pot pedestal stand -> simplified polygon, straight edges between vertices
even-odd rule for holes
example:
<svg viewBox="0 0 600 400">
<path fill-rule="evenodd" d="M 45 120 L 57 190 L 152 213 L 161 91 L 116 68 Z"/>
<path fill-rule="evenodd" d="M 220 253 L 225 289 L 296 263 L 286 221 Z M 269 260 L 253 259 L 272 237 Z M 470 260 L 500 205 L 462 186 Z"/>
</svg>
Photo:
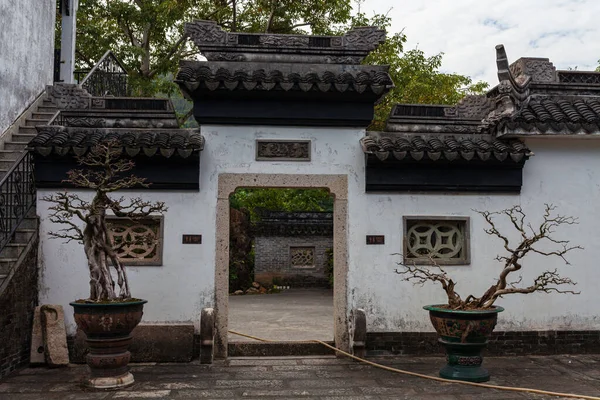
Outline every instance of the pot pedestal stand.
<svg viewBox="0 0 600 400">
<path fill-rule="evenodd" d="M 128 365 L 131 355 L 128 348 L 132 340 L 132 332 L 142 319 L 144 300 L 135 300 L 131 301 L 106 303 L 94 303 L 76 302 L 70 303 L 74 308 L 74 315 L 77 325 L 86 335 L 86 341 L 89 347 L 89 352 L 86 357 L 86 362 L 90 369 L 90 376 L 87 380 L 86 385 L 91 388 L 98 389 L 116 389 L 126 387 L 134 383 L 134 377 L 129 371 Z"/>
<path fill-rule="evenodd" d="M 103 339 L 92 339 L 88 338 L 86 341 L 89 347 L 89 352 L 86 357 L 86 362 L 90 369 L 91 373 L 87 383 L 88 386 L 98 389 L 112 389 L 125 387 L 134 383 L 134 377 L 129 371 L 128 365 L 131 355 L 128 348 L 133 336 L 129 335 L 121 338 Z"/>
<path fill-rule="evenodd" d="M 446 357 L 447 363 L 439 372 L 440 377 L 453 380 L 459 380 L 473 382 L 487 382 L 490 378 L 490 374 L 482 365 L 483 359 L 481 355 L 482 350 L 487 346 L 487 341 L 482 343 L 459 343 L 446 341 L 438 338 L 438 342 L 443 345 L 446 351 Z"/>
<path fill-rule="evenodd" d="M 447 363 L 439 372 L 440 377 L 447 379 L 474 382 L 484 382 L 489 380 L 490 374 L 482 365 L 483 359 L 481 355 L 483 349 L 487 346 L 488 340 L 497 322 L 497 314 L 503 311 L 503 307 L 495 306 L 487 309 L 465 310 L 453 310 L 444 305 L 428 305 L 423 308 L 428 310 L 432 324 L 439 336 L 438 342 L 444 346 L 447 356 Z"/>
</svg>

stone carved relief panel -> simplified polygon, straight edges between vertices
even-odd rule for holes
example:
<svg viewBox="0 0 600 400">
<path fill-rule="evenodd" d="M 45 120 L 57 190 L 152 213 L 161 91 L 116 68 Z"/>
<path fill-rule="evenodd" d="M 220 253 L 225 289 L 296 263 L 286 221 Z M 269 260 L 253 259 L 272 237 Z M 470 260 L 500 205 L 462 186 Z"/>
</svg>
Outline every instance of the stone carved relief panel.
<svg viewBox="0 0 600 400">
<path fill-rule="evenodd" d="M 92 97 L 87 91 L 76 84 L 55 83 L 54 85 L 48 86 L 46 91 L 48 96 L 48 99 L 60 109 L 86 109 L 90 108 L 91 99 Z"/>
<path fill-rule="evenodd" d="M 465 118 L 473 118 L 482 119 L 492 110 L 493 106 L 492 101 L 484 95 L 467 95 L 458 103 L 455 106 L 444 108 L 444 114 L 447 116 Z"/>
<path fill-rule="evenodd" d="M 344 47 L 351 48 L 372 50 L 385 40 L 386 35 L 385 31 L 376 27 L 358 27 L 360 28 L 355 28 L 347 32 L 343 37 L 344 43 Z"/>
<path fill-rule="evenodd" d="M 215 22 L 211 21 L 198 21 L 193 23 L 186 23 L 185 29 L 190 38 L 197 44 L 202 43 L 212 43 L 216 44 L 221 43 L 225 43 L 228 34 Z"/>
<path fill-rule="evenodd" d="M 124 265 L 139 266 L 158 266 L 162 265 L 163 244 L 163 217 L 151 217 L 133 220 L 125 218 L 111 217 L 107 217 L 109 232 L 114 245 L 118 248 L 117 253 L 119 259 Z"/>
<path fill-rule="evenodd" d="M 262 45 L 274 46 L 283 47 L 309 47 L 309 39 L 307 36 L 277 35 L 264 35 L 259 37 L 259 43 Z"/>
<path fill-rule="evenodd" d="M 240 45 L 248 46 L 316 48 L 343 48 L 358 51 L 371 51 L 385 41 L 385 31 L 376 27 L 360 27 L 350 30 L 343 36 L 315 36 L 263 33 L 265 34 L 246 34 L 230 33 L 225 31 L 213 21 L 198 21 L 186 23 L 185 30 L 193 42 L 198 46 L 216 46 L 223 45 L 229 47 L 236 47 Z"/>
<path fill-rule="evenodd" d="M 525 58 L 521 58 L 509 66 L 511 74 L 516 78 L 523 74 L 531 77 L 533 82 L 540 83 L 553 83 L 557 81 L 556 70 L 553 64 L 547 59 Z"/>
<path fill-rule="evenodd" d="M 91 107 L 92 108 L 96 108 L 101 109 L 105 108 L 105 99 L 103 98 L 99 98 L 95 97 L 97 98 L 92 98 Z"/>
<path fill-rule="evenodd" d="M 589 85 L 596 85 L 600 84 L 600 73 L 593 72 L 593 73 L 586 72 L 570 71 L 558 71 L 559 82 L 564 83 L 573 83 Z"/>
<path fill-rule="evenodd" d="M 404 245 L 403 254 L 405 263 L 412 264 L 429 265 L 433 264 L 432 259 L 439 265 L 458 265 L 470 263 L 469 218 L 465 217 L 436 217 L 406 216 L 403 221 L 404 231 Z"/>
<path fill-rule="evenodd" d="M 259 140 L 256 141 L 256 161 L 311 161 L 311 140 Z"/>
<path fill-rule="evenodd" d="M 290 247 L 290 263 L 293 268 L 315 268 L 315 247 Z"/>
</svg>

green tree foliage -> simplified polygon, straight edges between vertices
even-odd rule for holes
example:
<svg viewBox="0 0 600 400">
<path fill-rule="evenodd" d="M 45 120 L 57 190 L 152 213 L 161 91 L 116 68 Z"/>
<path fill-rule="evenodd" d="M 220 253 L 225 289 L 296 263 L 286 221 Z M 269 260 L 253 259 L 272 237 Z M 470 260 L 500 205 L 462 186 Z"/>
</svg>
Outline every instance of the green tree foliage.
<svg viewBox="0 0 600 400">
<path fill-rule="evenodd" d="M 487 82 L 479 81 L 474 83 L 470 77 L 458 74 L 439 72 L 442 63 L 443 53 L 427 57 L 424 52 L 417 48 L 404 52 L 404 45 L 406 41 L 406 35 L 401 32 L 388 37 L 388 39 L 364 60 L 364 64 L 381 65 L 389 65 L 391 78 L 396 86 L 375 106 L 375 118 L 368 130 L 384 130 L 385 122 L 393 106 L 398 103 L 417 104 L 454 104 L 467 94 L 479 94 L 484 93 L 488 86 Z M 370 19 L 360 12 L 352 21 L 353 26 L 375 25 L 388 30 L 392 22 L 387 15 L 376 15 Z"/>
<path fill-rule="evenodd" d="M 365 13 L 352 14 L 353 0 L 94 0 L 81 0 L 78 14 L 77 67 L 83 69 L 92 67 L 105 51 L 110 49 L 124 62 L 130 74 L 130 85 L 134 95 L 152 96 L 157 94 L 181 99 L 178 89 L 171 81 L 181 59 L 194 57 L 199 51 L 187 41 L 184 32 L 184 22 L 196 19 L 212 19 L 227 30 L 249 32 L 339 34 L 355 26 L 376 25 L 388 30 L 392 22 L 387 15 L 378 14 L 368 19 Z M 395 103 L 419 103 L 454 104 L 467 93 L 482 93 L 488 86 L 483 82 L 474 83 L 468 76 L 440 72 L 443 53 L 427 57 L 419 48 L 404 52 L 405 34 L 401 32 L 390 36 L 379 48 L 368 56 L 364 62 L 379 65 L 390 65 L 390 72 L 396 87 L 376 106 L 375 115 L 371 130 L 383 129 L 391 108 Z M 179 109 L 182 125 L 190 115 L 189 106 Z"/>
<path fill-rule="evenodd" d="M 131 75 L 130 82 L 135 95 L 153 95 L 159 92 L 170 94 L 177 88 L 165 76 L 176 71 L 180 59 L 194 56 L 199 51 L 185 40 L 184 23 L 196 19 L 213 19 L 226 29 L 247 32 L 300 33 L 304 28 L 316 34 L 331 33 L 331 27 L 350 19 L 351 0 L 133 0 L 80 0 L 77 31 L 77 68 L 90 69 L 106 50 L 112 50 L 127 67 Z"/>
<path fill-rule="evenodd" d="M 230 206 L 236 209 L 245 209 L 250 213 L 251 221 L 256 223 L 260 218 L 260 209 L 275 211 L 333 211 L 333 196 L 325 189 L 298 189 L 276 188 L 268 188 L 246 189 L 242 188 L 235 191 L 230 197 Z"/>
</svg>

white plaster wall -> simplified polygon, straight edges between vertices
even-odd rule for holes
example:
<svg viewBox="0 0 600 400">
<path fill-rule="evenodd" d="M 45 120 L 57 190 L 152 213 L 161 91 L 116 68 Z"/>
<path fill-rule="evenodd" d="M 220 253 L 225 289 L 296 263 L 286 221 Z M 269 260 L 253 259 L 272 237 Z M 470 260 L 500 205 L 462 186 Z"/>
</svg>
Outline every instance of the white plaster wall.
<svg viewBox="0 0 600 400">
<path fill-rule="evenodd" d="M 17 2 L 8 0 L 0 0 L 0 133 L 4 132 L 13 122 L 53 80 L 54 31 L 56 0 L 21 0 Z"/>
<path fill-rule="evenodd" d="M 500 315 L 498 330 L 600 329 L 600 316 L 598 286 L 600 271 L 597 267 L 600 211 L 595 200 L 600 197 L 600 143 L 596 141 L 552 140 L 533 140 L 527 143 L 536 155 L 525 164 L 523 189 L 521 195 L 387 194 L 349 196 L 350 238 L 349 307 L 365 308 L 370 331 L 432 331 L 428 315 L 421 307 L 426 304 L 445 303 L 445 296 L 441 288 L 428 283 L 423 287 L 404 282 L 394 275 L 394 261 L 401 257 L 389 255 L 400 251 L 402 244 L 402 215 L 451 215 L 471 217 L 471 264 L 466 266 L 449 266 L 444 268 L 458 282 L 457 289 L 463 298 L 472 292 L 479 296 L 492 284 L 500 266 L 493 258 L 502 251 L 502 242 L 483 233 L 484 221 L 473 209 L 494 211 L 520 204 L 525 212 L 539 222 L 546 202 L 558 205 L 560 214 L 580 217 L 580 225 L 562 228 L 556 236 L 584 246 L 586 250 L 570 253 L 571 266 L 564 266 L 561 260 L 532 255 L 524 262 L 523 283 L 529 282 L 543 271 L 556 268 L 579 283 L 576 289 L 581 291 L 581 295 L 537 294 L 508 296 L 497 302 L 507 309 Z M 385 234 L 387 243 L 382 246 L 364 246 L 366 234 Z M 505 221 L 497 226 L 501 232 L 511 232 L 510 222 Z"/>
<path fill-rule="evenodd" d="M 357 140 L 364 134 L 363 130 L 304 128 L 259 127 L 218 127 L 204 126 L 201 131 L 206 141 L 200 164 L 200 192 L 169 193 L 160 191 L 141 193 L 144 199 L 165 201 L 169 208 L 164 220 L 165 242 L 162 267 L 127 267 L 133 296 L 149 300 L 144 309 L 144 322 L 162 322 L 193 321 L 198 325 L 201 308 L 214 306 L 215 230 L 218 173 L 348 174 L 353 182 L 357 182 L 362 175 L 349 160 L 363 160 Z M 40 304 L 62 304 L 66 311 L 65 316 L 69 333 L 75 333 L 75 327 L 68 302 L 89 296 L 88 280 L 85 256 L 80 245 L 73 243 L 63 244 L 58 240 L 48 239 L 48 232 L 56 228 L 48 219 L 48 204 L 39 200 L 49 192 L 41 189 L 38 193 L 38 214 L 40 218 L 40 247 L 41 253 Z M 272 163 L 255 161 L 255 140 L 260 138 L 303 139 L 312 139 L 312 162 L 286 162 Z M 202 234 L 202 245 L 181 245 L 181 234 Z"/>
<path fill-rule="evenodd" d="M 349 254 L 348 308 L 365 308 L 370 331 L 431 331 L 428 316 L 421 305 L 445 301 L 441 289 L 433 286 L 415 287 L 394 274 L 396 253 L 401 251 L 402 215 L 455 215 L 471 217 L 471 264 L 467 266 L 448 266 L 448 271 L 459 282 L 458 291 L 480 293 L 492 283 L 498 270 L 494 257 L 501 249 L 501 243 L 483 233 L 483 221 L 472 209 L 499 210 L 519 203 L 526 212 L 539 217 L 545 202 L 551 202 L 559 206 L 562 213 L 580 217 L 582 224 L 562 229 L 560 237 L 570 239 L 587 248 L 570 256 L 572 266 L 562 267 L 561 261 L 532 256 L 525 265 L 524 282 L 545 269 L 561 268 L 579 284 L 580 295 L 515 295 L 498 302 L 508 309 L 501 315 L 499 328 L 508 330 L 557 329 L 600 329 L 597 285 L 600 280 L 600 269 L 596 268 L 598 253 L 595 245 L 600 238 L 597 227 L 600 216 L 600 208 L 594 203 L 600 194 L 600 143 L 593 141 L 533 141 L 528 145 L 537 154 L 527 162 L 524 172 L 524 186 L 521 195 L 391 194 L 364 194 L 364 157 L 357 142 L 365 133 L 358 129 L 202 126 L 206 144 L 201 157 L 200 192 L 177 193 L 143 192 L 144 198 L 164 201 L 170 206 L 165 218 L 164 267 L 128 267 L 133 295 L 150 300 L 145 309 L 144 322 L 198 321 L 201 308 L 214 305 L 215 223 L 217 177 L 222 173 L 347 174 L 349 182 Z M 41 271 L 40 302 L 62 304 L 67 310 L 69 301 L 88 296 L 87 272 L 84 254 L 80 246 L 47 239 L 47 232 L 53 228 L 47 218 L 47 204 L 38 201 L 38 212 L 41 218 Z M 255 162 L 255 140 L 259 138 L 312 140 L 312 162 Z M 202 245 L 182 245 L 181 234 L 203 234 Z M 365 234 L 385 234 L 386 245 L 365 245 Z M 74 332 L 74 323 L 68 311 L 66 317 L 70 332 Z M 504 222 L 499 229 L 509 227 Z"/>
</svg>

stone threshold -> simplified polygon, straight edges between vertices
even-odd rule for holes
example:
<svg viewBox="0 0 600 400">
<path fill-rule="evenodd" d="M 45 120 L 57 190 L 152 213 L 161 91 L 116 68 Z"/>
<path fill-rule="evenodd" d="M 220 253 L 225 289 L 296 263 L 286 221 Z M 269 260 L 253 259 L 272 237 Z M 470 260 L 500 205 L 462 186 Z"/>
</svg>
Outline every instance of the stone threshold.
<svg viewBox="0 0 600 400">
<path fill-rule="evenodd" d="M 334 355 L 333 351 L 319 343 L 299 342 L 288 342 L 284 341 L 264 343 L 256 342 L 234 342 L 228 342 L 228 357 L 271 357 L 294 356 L 311 356 Z M 327 344 L 334 345 L 333 341 L 330 342 L 326 341 Z"/>
</svg>

